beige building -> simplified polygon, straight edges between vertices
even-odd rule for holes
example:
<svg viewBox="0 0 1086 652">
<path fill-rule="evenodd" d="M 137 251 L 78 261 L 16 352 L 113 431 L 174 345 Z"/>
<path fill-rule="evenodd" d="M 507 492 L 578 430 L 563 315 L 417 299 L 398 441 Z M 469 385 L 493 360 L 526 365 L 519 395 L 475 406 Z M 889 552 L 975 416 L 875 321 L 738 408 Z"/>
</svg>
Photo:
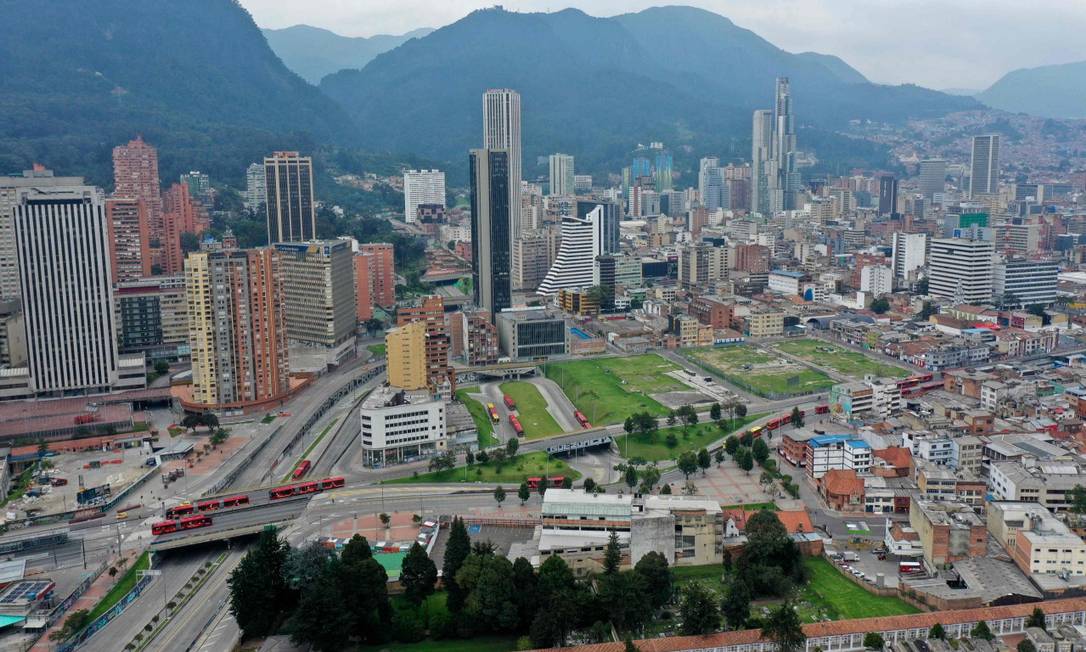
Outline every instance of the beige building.
<svg viewBox="0 0 1086 652">
<path fill-rule="evenodd" d="M 356 296 L 354 284 L 351 245 L 347 240 L 276 243 L 275 248 L 279 254 L 283 280 L 283 290 L 286 307 L 287 334 L 290 340 L 312 345 L 344 350 L 337 358 L 343 357 L 353 349 L 356 320 Z"/>
<path fill-rule="evenodd" d="M 777 311 L 765 309 L 751 309 L 750 314 L 746 317 L 747 329 L 747 335 L 750 337 L 771 337 L 783 335 L 784 329 L 784 313 Z"/>
<path fill-rule="evenodd" d="M 994 501 L 988 504 L 987 520 L 989 531 L 1007 550 L 1013 560 L 1023 572 L 1029 575 L 1040 574 L 1051 574 L 1086 575 L 1086 543 L 1046 508 L 1035 503 Z"/>
<path fill-rule="evenodd" d="M 427 335 L 426 321 L 414 321 L 399 327 L 386 330 L 386 349 L 388 381 L 392 387 L 410 390 L 419 390 L 427 387 L 426 341 Z"/>
<path fill-rule="evenodd" d="M 932 566 L 940 567 L 958 560 L 971 557 L 984 556 L 987 548 L 987 530 L 984 522 L 968 504 L 954 502 L 939 502 L 914 499 L 910 502 L 909 523 L 919 536 L 925 559 Z"/>
</svg>

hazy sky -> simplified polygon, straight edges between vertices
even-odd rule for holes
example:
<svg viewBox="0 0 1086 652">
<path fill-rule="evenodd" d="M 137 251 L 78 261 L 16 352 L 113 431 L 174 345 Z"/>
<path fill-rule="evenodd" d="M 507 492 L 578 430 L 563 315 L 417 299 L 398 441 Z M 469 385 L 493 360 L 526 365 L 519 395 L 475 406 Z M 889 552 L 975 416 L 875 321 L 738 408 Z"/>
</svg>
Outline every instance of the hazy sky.
<svg viewBox="0 0 1086 652">
<path fill-rule="evenodd" d="M 505 9 L 520 11 L 555 11 L 572 5 L 594 16 L 608 16 L 662 4 L 690 4 L 720 13 L 784 49 L 795 52 L 810 50 L 838 55 L 873 81 L 892 83 L 912 82 L 935 88 L 985 88 L 1009 70 L 1046 64 L 1086 60 L 1086 3 L 1082 0 L 675 0 L 654 2 L 647 0 L 503 0 Z M 405 32 L 418 27 L 438 27 L 454 22 L 476 8 L 494 5 L 494 1 L 444 0 L 240 0 L 261 27 L 282 27 L 304 23 L 352 36 Z"/>
</svg>

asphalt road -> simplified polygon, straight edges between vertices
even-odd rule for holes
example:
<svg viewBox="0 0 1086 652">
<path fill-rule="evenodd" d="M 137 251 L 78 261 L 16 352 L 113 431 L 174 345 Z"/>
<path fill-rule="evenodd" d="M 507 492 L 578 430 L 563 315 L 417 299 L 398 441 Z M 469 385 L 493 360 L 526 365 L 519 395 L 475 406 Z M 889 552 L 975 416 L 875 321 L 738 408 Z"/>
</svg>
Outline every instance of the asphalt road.
<svg viewBox="0 0 1086 652">
<path fill-rule="evenodd" d="M 246 508 L 211 514 L 212 525 L 195 529 L 162 535 L 154 538 L 154 543 L 164 543 L 191 538 L 198 538 L 217 533 L 274 522 L 283 522 L 294 518 L 303 512 L 310 497 L 304 497 L 281 501 L 270 502 Z"/>
<path fill-rule="evenodd" d="M 189 650 L 221 612 L 229 609 L 224 602 L 228 595 L 227 579 L 245 555 L 245 548 L 234 548 L 231 552 L 200 589 L 169 622 L 145 649 L 148 652 L 171 652 L 179 650 Z M 229 648 L 219 646 L 218 650 L 224 650 Z"/>
</svg>

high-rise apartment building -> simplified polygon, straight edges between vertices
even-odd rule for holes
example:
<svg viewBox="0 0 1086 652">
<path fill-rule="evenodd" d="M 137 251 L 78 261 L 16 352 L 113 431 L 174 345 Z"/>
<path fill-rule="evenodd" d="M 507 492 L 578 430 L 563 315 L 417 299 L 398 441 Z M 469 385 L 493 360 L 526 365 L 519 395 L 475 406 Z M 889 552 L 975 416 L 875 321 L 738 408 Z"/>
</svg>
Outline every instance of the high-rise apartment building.
<svg viewBox="0 0 1086 652">
<path fill-rule="evenodd" d="M 118 381 L 119 365 L 112 285 L 109 236 L 104 197 L 100 189 L 84 185 L 21 188 L 17 190 L 13 210 L 13 222 L 28 356 L 29 390 L 32 395 L 56 397 L 109 391 Z"/>
<path fill-rule="evenodd" d="M 619 249 L 621 215 L 619 206 L 615 202 L 603 201 L 578 201 L 576 207 L 576 216 L 583 219 L 600 207 L 600 222 L 599 226 L 601 242 L 601 253 L 617 253 Z"/>
<path fill-rule="evenodd" d="M 531 225 L 525 224 L 522 218 L 520 196 L 522 175 L 521 124 L 521 99 L 518 92 L 508 89 L 488 89 L 483 96 L 484 141 L 482 149 L 494 151 L 504 150 L 506 161 L 505 165 L 507 178 L 505 183 L 508 199 L 504 203 L 508 212 L 509 230 L 512 239 L 531 229 Z"/>
<path fill-rule="evenodd" d="M 550 155 L 549 160 L 549 195 L 567 196 L 576 194 L 574 178 L 574 156 L 559 153 Z"/>
<path fill-rule="evenodd" d="M 193 198 L 203 202 L 209 202 L 212 192 L 209 174 L 194 170 L 180 175 L 180 183 L 185 185 Z"/>
<path fill-rule="evenodd" d="M 927 253 L 927 233 L 910 233 L 894 232 L 892 239 L 892 269 L 895 277 L 901 279 L 908 279 L 911 272 L 924 266 Z"/>
<path fill-rule="evenodd" d="M 765 109 L 753 111 L 752 154 L 751 187 L 751 211 L 758 214 L 767 215 L 771 212 L 771 206 L 769 190 L 769 178 L 772 174 L 770 166 L 773 150 L 773 117 L 771 111 Z"/>
<path fill-rule="evenodd" d="M 975 199 L 979 195 L 991 195 L 999 192 L 998 182 L 999 176 L 999 135 L 991 134 L 973 137 L 972 146 L 970 190 L 970 197 Z"/>
<path fill-rule="evenodd" d="M 266 202 L 266 187 L 265 166 L 259 163 L 251 163 L 246 170 L 246 188 L 243 201 L 246 209 L 255 214 L 261 211 L 262 207 Z"/>
<path fill-rule="evenodd" d="M 653 169 L 655 181 L 655 189 L 657 193 L 661 193 L 672 190 L 673 186 L 673 157 L 671 153 L 666 151 L 659 151 L 655 157 L 655 164 Z"/>
<path fill-rule="evenodd" d="M 36 165 L 30 170 L 23 171 L 21 176 L 0 176 L 0 301 L 16 298 L 19 294 L 20 279 L 18 273 L 18 264 L 14 226 L 14 210 L 17 194 L 20 189 L 33 187 L 38 188 L 76 186 L 83 186 L 83 179 L 79 177 L 56 177 L 53 172 L 40 165 Z"/>
<path fill-rule="evenodd" d="M 1055 302 L 1057 296 L 1059 265 L 1054 261 L 1013 257 L 999 260 L 995 264 L 993 270 L 993 296 L 999 298 L 1002 305 L 1009 308 L 1037 305 L 1048 305 Z"/>
<path fill-rule="evenodd" d="M 117 283 L 136 281 L 152 275 L 152 255 L 150 249 L 151 240 L 147 206 L 143 200 L 136 198 L 109 198 L 105 202 L 111 260 L 112 282 Z"/>
<path fill-rule="evenodd" d="M 892 175 L 884 175 L 879 178 L 878 213 L 882 216 L 889 216 L 897 213 L 898 180 Z"/>
<path fill-rule="evenodd" d="M 923 195 L 924 199 L 929 202 L 933 201 L 934 195 L 943 193 L 945 184 L 947 162 L 943 159 L 926 159 L 919 162 L 919 170 L 918 189 L 919 193 Z"/>
<path fill-rule="evenodd" d="M 428 384 L 426 357 L 426 321 L 416 321 L 387 330 L 385 335 L 388 382 L 393 387 L 410 390 L 425 389 Z"/>
<path fill-rule="evenodd" d="M 188 357 L 189 351 L 187 302 L 184 275 L 174 276 L 161 276 L 116 284 L 114 291 L 121 354 L 143 352 L 151 359 L 174 359 Z"/>
<path fill-rule="evenodd" d="M 462 346 L 466 363 L 471 366 L 496 364 L 500 356 L 499 340 L 496 327 L 484 311 L 466 311 L 461 313 L 463 322 L 461 329 L 463 333 L 464 340 Z"/>
<path fill-rule="evenodd" d="M 396 302 L 395 289 L 396 282 L 394 256 L 394 245 L 387 243 L 365 243 L 360 245 L 358 255 L 368 258 L 372 291 L 371 299 L 373 304 L 387 310 L 393 309 Z"/>
<path fill-rule="evenodd" d="M 197 404 L 235 406 L 272 399 L 289 392 L 289 373 L 287 335 L 280 254 L 272 248 L 246 250 L 195 251 L 185 259 L 185 279 L 192 367 L 192 399 Z"/>
<path fill-rule="evenodd" d="M 509 152 L 505 150 L 478 149 L 470 151 L 469 164 L 471 191 L 473 288 L 475 305 L 484 309 L 495 319 L 498 313 L 511 306 L 511 262 L 512 228 L 509 185 L 511 181 Z M 519 115 L 517 129 L 519 136 Z M 516 103 L 519 109 L 519 96 Z"/>
<path fill-rule="evenodd" d="M 543 230 L 530 232 L 524 236 L 514 241 L 511 256 L 511 261 L 513 277 L 513 288 L 517 290 L 534 290 L 542 283 L 554 261 L 557 254 L 559 238 L 554 236 L 554 227 Z"/>
<path fill-rule="evenodd" d="M 204 205 L 193 197 L 185 183 L 176 183 L 162 194 L 163 223 L 164 227 L 160 242 L 160 246 L 163 251 L 163 270 L 166 275 L 176 275 L 184 273 L 184 253 L 182 243 L 183 234 L 201 235 L 210 226 L 210 219 Z"/>
<path fill-rule="evenodd" d="M 774 119 L 773 152 L 771 163 L 772 174 L 769 179 L 769 187 L 772 212 L 796 209 L 795 195 L 800 189 L 799 173 L 796 168 L 796 138 L 790 91 L 790 85 L 788 77 L 781 77 L 776 80 Z"/>
<path fill-rule="evenodd" d="M 994 243 L 990 240 L 959 238 L 933 238 L 931 242 L 929 254 L 929 291 L 931 295 L 951 299 L 957 303 L 986 304 L 992 300 Z"/>
<path fill-rule="evenodd" d="M 289 340 L 330 348 L 343 347 L 345 356 L 353 347 L 354 333 L 357 322 L 351 244 L 344 239 L 301 243 L 277 243 L 274 248 L 279 252 L 287 333 Z"/>
<path fill-rule="evenodd" d="M 876 298 L 893 291 L 892 280 L 893 282 L 893 275 L 889 267 L 882 265 L 866 265 L 861 270 L 861 291 L 865 292 Z"/>
<path fill-rule="evenodd" d="M 725 178 L 726 168 L 721 168 L 717 157 L 708 157 L 700 159 L 699 168 L 699 194 L 702 206 L 709 211 L 715 211 L 722 208 L 729 209 L 731 203 L 729 193 L 729 186 Z"/>
<path fill-rule="evenodd" d="M 416 223 L 418 219 L 418 206 L 423 205 L 439 205 L 444 207 L 446 202 L 445 173 L 436 169 L 434 170 L 405 170 L 403 178 L 403 183 L 405 206 L 404 218 L 406 223 Z"/>
<path fill-rule="evenodd" d="M 603 206 L 597 206 L 583 218 L 575 217 L 567 217 L 562 220 L 561 243 L 554 263 L 537 290 L 537 295 L 552 295 L 563 289 L 571 289 L 587 287 L 593 285 L 596 258 L 603 253 Z"/>
<path fill-rule="evenodd" d="M 425 350 L 426 378 L 429 384 L 436 388 L 450 378 L 449 358 L 450 340 L 443 300 L 439 295 L 426 296 L 416 305 L 398 308 L 396 317 L 398 326 L 402 326 L 415 322 L 424 322 L 426 331 Z"/>
<path fill-rule="evenodd" d="M 125 145 L 115 147 L 112 154 L 114 169 L 114 197 L 123 198 L 140 199 L 144 201 L 147 207 L 150 230 L 153 239 L 161 238 L 163 231 L 163 214 L 160 194 L 161 190 L 156 149 L 143 141 L 140 136 Z"/>
<path fill-rule="evenodd" d="M 312 157 L 302 156 L 296 151 L 279 151 L 264 159 L 265 183 L 265 197 L 268 243 L 306 241 L 316 238 L 316 210 L 314 193 Z"/>
</svg>

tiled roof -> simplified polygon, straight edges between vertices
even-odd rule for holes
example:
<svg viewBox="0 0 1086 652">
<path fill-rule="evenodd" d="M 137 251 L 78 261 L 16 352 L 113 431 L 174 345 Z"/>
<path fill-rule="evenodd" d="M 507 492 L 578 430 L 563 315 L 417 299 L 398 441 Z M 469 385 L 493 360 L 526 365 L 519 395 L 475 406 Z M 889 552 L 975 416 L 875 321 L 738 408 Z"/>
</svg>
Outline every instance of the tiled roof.
<svg viewBox="0 0 1086 652">
<path fill-rule="evenodd" d="M 850 469 L 833 469 L 828 471 L 821 479 L 827 493 L 837 495 L 846 495 L 851 496 L 864 494 L 864 483 L 863 479 L 859 477 L 855 471 Z"/>
<path fill-rule="evenodd" d="M 872 451 L 874 456 L 884 460 L 891 466 L 899 468 L 904 468 L 911 465 L 912 457 L 909 449 L 902 447 L 891 447 L 884 449 L 880 449 Z"/>
</svg>

